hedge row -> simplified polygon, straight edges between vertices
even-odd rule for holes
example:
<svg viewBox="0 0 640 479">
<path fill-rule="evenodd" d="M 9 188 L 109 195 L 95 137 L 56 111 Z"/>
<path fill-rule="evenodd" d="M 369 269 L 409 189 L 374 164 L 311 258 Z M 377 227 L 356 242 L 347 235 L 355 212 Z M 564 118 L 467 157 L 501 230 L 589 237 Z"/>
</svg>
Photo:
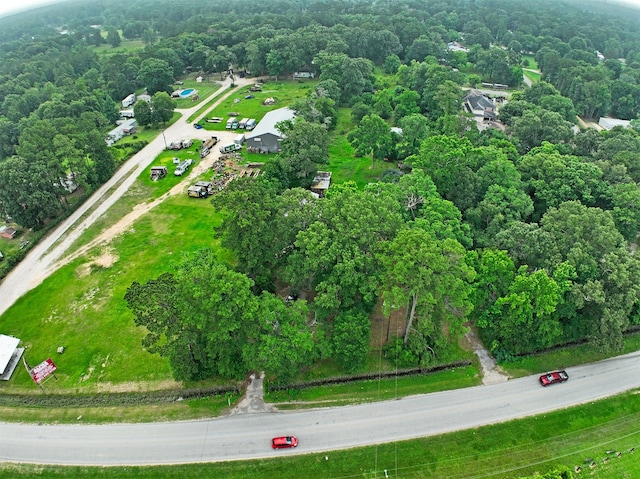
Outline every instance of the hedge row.
<svg viewBox="0 0 640 479">
<path fill-rule="evenodd" d="M 54 407 L 58 408 L 71 407 L 127 406 L 176 402 L 180 400 L 213 397 L 229 394 L 240 394 L 240 387 L 236 385 L 228 385 L 203 388 L 169 390 L 142 392 L 109 393 L 95 394 L 44 394 L 40 395 L 12 394 L 0 394 L 0 406 L 20 407 Z"/>
<path fill-rule="evenodd" d="M 336 377 L 307 381 L 298 382 L 287 385 L 269 385 L 266 387 L 268 392 L 280 391 L 294 389 L 304 389 L 309 387 L 338 384 L 344 384 L 366 380 L 376 380 L 382 378 L 390 378 L 402 376 L 415 376 L 429 374 L 434 372 L 469 366 L 473 363 L 467 360 L 437 366 L 430 368 L 424 368 L 420 367 L 403 369 L 395 371 L 367 373 L 363 374 Z"/>
</svg>

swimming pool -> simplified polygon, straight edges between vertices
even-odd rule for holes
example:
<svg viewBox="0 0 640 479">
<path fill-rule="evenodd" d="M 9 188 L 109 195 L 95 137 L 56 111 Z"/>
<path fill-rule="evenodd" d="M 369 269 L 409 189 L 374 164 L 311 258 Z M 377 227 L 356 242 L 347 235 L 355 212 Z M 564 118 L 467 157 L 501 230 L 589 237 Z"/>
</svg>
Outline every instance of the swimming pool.
<svg viewBox="0 0 640 479">
<path fill-rule="evenodd" d="M 180 97 L 183 98 L 187 98 L 197 93 L 197 90 L 190 88 L 191 89 L 186 89 L 180 92 Z"/>
</svg>

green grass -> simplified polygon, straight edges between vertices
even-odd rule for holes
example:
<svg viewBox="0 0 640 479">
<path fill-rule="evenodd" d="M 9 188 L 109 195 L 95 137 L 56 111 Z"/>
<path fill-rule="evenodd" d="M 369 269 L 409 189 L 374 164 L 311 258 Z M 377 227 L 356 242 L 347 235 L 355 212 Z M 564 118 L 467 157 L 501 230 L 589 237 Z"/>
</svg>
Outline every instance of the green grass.
<svg viewBox="0 0 640 479">
<path fill-rule="evenodd" d="M 47 407 L 0 407 L 0 414 L 4 421 L 13 422 L 34 422 L 52 424 L 85 424 L 118 423 L 136 423 L 201 419 L 219 416 L 224 413 L 240 399 L 238 395 L 219 395 L 221 396 L 187 400 L 171 403 L 147 404 L 113 407 L 67 407 L 63 408 Z"/>
<path fill-rule="evenodd" d="M 540 73 L 534 72 L 527 70 L 523 70 L 523 75 L 534 83 L 534 84 L 540 82 L 541 78 L 541 74 Z"/>
<path fill-rule="evenodd" d="M 451 389 L 474 386 L 480 384 L 480 378 L 476 367 L 462 367 L 455 369 L 424 375 L 361 381 L 352 383 L 312 387 L 299 390 L 293 390 L 277 391 L 265 394 L 265 401 L 276 404 L 279 409 L 297 409 L 322 406 L 320 407 L 341 406 L 359 403 L 372 402 L 404 397 L 409 395 L 422 394 Z"/>
<path fill-rule="evenodd" d="M 221 131 L 226 129 L 226 120 L 230 117 L 229 113 L 238 113 L 238 118 L 254 118 L 258 122 L 269 111 L 288 106 L 295 100 L 306 96 L 313 88 L 316 82 L 312 80 L 304 81 L 281 81 L 264 83 L 262 92 L 249 92 L 249 86 L 240 89 L 207 114 L 207 118 L 216 117 L 224 118 L 222 123 L 209 123 L 204 120 L 200 121 L 204 128 L 211 131 Z M 274 98 L 275 102 L 273 105 L 262 105 L 263 101 L 269 97 Z M 255 98 L 245 99 L 250 93 Z"/>
<path fill-rule="evenodd" d="M 523 55 L 521 60 L 527 60 L 529 65 L 525 67 L 531 69 L 535 70 L 539 70 L 539 67 L 536 61 L 534 56 L 528 55 Z"/>
<path fill-rule="evenodd" d="M 359 187 L 363 187 L 370 182 L 377 181 L 380 177 L 383 171 L 395 165 L 377 161 L 372 167 L 372 161 L 370 157 L 364 157 L 356 158 L 354 149 L 346 138 L 346 134 L 354 128 L 351 118 L 351 111 L 347 108 L 340 108 L 338 114 L 338 121 L 335 131 L 331 133 L 330 139 L 329 152 L 330 161 L 326 169 L 332 172 L 332 183 L 342 183 L 346 181 L 354 181 Z"/>
<path fill-rule="evenodd" d="M 631 393 L 603 401 L 526 419 L 433 437 L 341 451 L 250 461 L 169 466 L 119 467 L 73 467 L 0 464 L 0 475 L 15 478 L 141 478 L 203 478 L 207 477 L 269 479 L 276 477 L 283 479 L 303 478 L 357 478 L 369 479 L 385 477 L 385 469 L 391 478 L 446 478 L 451 479 L 474 478 L 502 479 L 517 478 L 563 466 L 571 468 L 582 465 L 583 471 L 580 476 L 595 479 L 629 479 L 640 477 L 640 463 L 637 459 L 640 450 L 632 454 L 628 452 L 630 448 L 640 446 L 640 395 Z M 585 463 L 585 459 L 595 459 L 596 466 L 592 471 Z M 619 459 L 605 451 L 619 451 L 623 453 Z M 604 457 L 611 457 L 605 465 Z"/>
<path fill-rule="evenodd" d="M 562 348 L 555 350 L 516 359 L 500 364 L 512 377 L 520 377 L 555 369 L 561 369 L 583 364 L 599 361 L 618 354 L 624 354 L 640 350 L 640 334 L 635 334 L 625 337 L 623 351 L 605 354 L 594 349 L 591 345 L 587 344 Z"/>
<path fill-rule="evenodd" d="M 144 384 L 149 388 L 157 388 L 172 380 L 168 361 L 144 351 L 140 343 L 144 331 L 137 328 L 123 298 L 127 288 L 134 281 L 144 282 L 172 269 L 174 262 L 179 260 L 184 253 L 204 247 L 216 247 L 216 241 L 212 238 L 213 226 L 219 222 L 219 217 L 208 202 L 190 198 L 185 195 L 171 197 L 137 221 L 130 230 L 115 239 L 108 248 L 100 248 L 92 251 L 89 258 L 81 258 L 55 272 L 39 287 L 19 299 L 0 319 L 0 329 L 4 333 L 19 337 L 28 348 L 26 358 L 34 364 L 48 357 L 54 357 L 58 366 L 58 381 L 50 381 L 47 386 L 50 391 L 96 391 L 111 384 Z M 21 392 L 38 392 L 25 371 L 19 369 L 10 382 L 0 384 L 0 391 Z M 170 175 L 156 185 L 145 185 L 147 179 L 143 178 L 138 186 L 153 198 L 179 180 Z M 99 265 L 101 259 L 113 257 L 116 262 L 106 267 Z M 57 346 L 66 346 L 65 354 L 56 355 Z"/>
</svg>

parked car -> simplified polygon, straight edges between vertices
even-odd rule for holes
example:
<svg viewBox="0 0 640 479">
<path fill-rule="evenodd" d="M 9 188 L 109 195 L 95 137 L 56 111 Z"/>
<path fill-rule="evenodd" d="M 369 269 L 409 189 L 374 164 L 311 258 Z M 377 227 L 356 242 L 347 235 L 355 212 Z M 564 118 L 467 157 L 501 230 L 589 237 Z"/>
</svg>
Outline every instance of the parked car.
<svg viewBox="0 0 640 479">
<path fill-rule="evenodd" d="M 272 448 L 275 449 L 290 448 L 297 447 L 298 441 L 295 436 L 283 436 L 281 437 L 277 437 L 272 439 Z"/>
<path fill-rule="evenodd" d="M 251 99 L 255 98 L 255 96 L 251 94 L 247 95 L 246 94 L 245 99 Z"/>
<path fill-rule="evenodd" d="M 555 371 L 540 376 L 539 380 L 542 386 L 546 386 L 557 383 L 561 383 L 567 381 L 569 378 L 568 374 L 563 370 L 559 371 Z"/>
<path fill-rule="evenodd" d="M 197 129 L 202 129 L 203 127 L 203 126 L 197 123 L 193 124 L 194 128 Z"/>
</svg>

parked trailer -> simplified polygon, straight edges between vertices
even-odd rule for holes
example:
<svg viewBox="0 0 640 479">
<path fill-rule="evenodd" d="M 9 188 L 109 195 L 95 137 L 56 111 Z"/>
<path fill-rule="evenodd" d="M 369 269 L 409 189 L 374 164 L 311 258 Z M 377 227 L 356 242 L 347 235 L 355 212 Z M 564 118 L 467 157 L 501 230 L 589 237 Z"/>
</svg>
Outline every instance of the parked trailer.
<svg viewBox="0 0 640 479">
<path fill-rule="evenodd" d="M 122 101 L 122 106 L 123 108 L 127 108 L 133 105 L 136 101 L 136 95 L 133 93 L 125 97 Z"/>
<path fill-rule="evenodd" d="M 234 143 L 238 145 L 242 145 L 244 143 L 245 139 L 245 135 L 243 134 L 238 134 L 234 139 Z"/>
<path fill-rule="evenodd" d="M 240 150 L 242 146 L 235 143 L 231 143 L 233 144 L 224 145 L 220 147 L 220 152 L 223 153 L 229 153 Z"/>
<path fill-rule="evenodd" d="M 160 179 L 165 177 L 167 174 L 167 167 L 165 166 L 152 166 L 150 170 L 150 176 L 152 181 L 156 181 Z"/>
</svg>

